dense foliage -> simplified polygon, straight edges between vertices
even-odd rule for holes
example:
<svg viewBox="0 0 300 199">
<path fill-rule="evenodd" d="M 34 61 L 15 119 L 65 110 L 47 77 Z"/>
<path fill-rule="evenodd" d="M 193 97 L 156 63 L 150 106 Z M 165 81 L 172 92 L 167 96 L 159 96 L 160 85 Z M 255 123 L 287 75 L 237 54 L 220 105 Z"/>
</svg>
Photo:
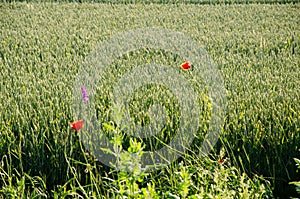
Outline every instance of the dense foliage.
<svg viewBox="0 0 300 199">
<path fill-rule="evenodd" d="M 299 3 L 299 0 L 1 0 L 0 2 L 11 2 L 9 3 L 16 2 L 39 3 L 43 2 L 70 3 L 70 2 L 75 3 L 95 3 L 116 4 L 203 4 L 201 5 L 208 4 L 212 5 L 221 4 L 251 4 L 255 3 L 270 4 L 280 4 L 295 3 Z"/>
<path fill-rule="evenodd" d="M 53 3 L 39 4 L 13 3 L 0 3 L 0 11 L 0 132 L 0 193 L 5 196 L 36 195 L 50 196 L 60 198 L 69 194 L 88 196 L 99 194 L 109 197 L 129 194 L 137 190 L 144 194 L 150 190 L 152 197 L 190 196 L 197 197 L 245 197 L 254 198 L 252 191 L 264 197 L 270 196 L 268 185 L 263 179 L 257 180 L 259 175 L 270 182 L 274 195 L 282 197 L 296 195 L 295 188 L 289 181 L 300 181 L 293 158 L 300 158 L 299 150 L 300 142 L 300 53 L 299 4 L 271 5 L 188 5 L 181 4 L 167 5 L 71 4 L 57 4 Z M 107 39 L 118 32 L 145 27 L 160 27 L 180 31 L 198 41 L 200 46 L 206 49 L 217 64 L 225 80 L 228 101 L 225 122 L 220 141 L 216 147 L 216 154 L 223 148 L 227 164 L 221 165 L 216 161 L 195 159 L 191 154 L 166 169 L 140 178 L 139 174 L 127 177 L 134 180 L 128 182 L 120 181 L 125 174 L 119 173 L 99 164 L 82 149 L 77 134 L 69 127 L 73 117 L 71 113 L 73 81 L 85 58 L 98 43 Z M 149 56 L 146 52 L 140 56 L 145 58 Z"/>
</svg>

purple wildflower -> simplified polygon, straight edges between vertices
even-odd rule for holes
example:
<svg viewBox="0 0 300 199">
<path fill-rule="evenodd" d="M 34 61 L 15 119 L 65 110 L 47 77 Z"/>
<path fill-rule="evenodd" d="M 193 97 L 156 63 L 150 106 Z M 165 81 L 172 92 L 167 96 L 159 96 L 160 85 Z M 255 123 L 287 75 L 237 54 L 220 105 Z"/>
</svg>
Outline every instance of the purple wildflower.
<svg viewBox="0 0 300 199">
<path fill-rule="evenodd" d="M 82 97 L 85 102 L 88 102 L 88 94 L 84 86 L 81 87 Z"/>
</svg>

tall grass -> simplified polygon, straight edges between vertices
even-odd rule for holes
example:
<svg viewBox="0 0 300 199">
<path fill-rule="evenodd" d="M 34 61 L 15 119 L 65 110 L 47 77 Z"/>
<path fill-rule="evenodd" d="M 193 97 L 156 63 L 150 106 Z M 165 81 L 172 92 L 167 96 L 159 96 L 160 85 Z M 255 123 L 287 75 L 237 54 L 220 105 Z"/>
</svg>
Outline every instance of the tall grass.
<svg viewBox="0 0 300 199">
<path fill-rule="evenodd" d="M 53 3 L 96 3 L 115 4 L 180 4 L 209 5 L 230 4 L 284 4 L 299 3 L 299 0 L 45 0 L 1 0 L 0 2 L 10 3 L 17 2 L 38 3 L 50 2 Z"/>
<path fill-rule="evenodd" d="M 221 196 L 222 189 L 230 191 L 245 184 L 253 190 L 260 187 L 261 181 L 254 180 L 259 175 L 270 181 L 275 196 L 282 197 L 295 194 L 295 188 L 287 182 L 299 180 L 293 158 L 300 158 L 298 150 L 300 141 L 299 126 L 300 122 L 299 91 L 300 80 L 299 59 L 299 28 L 298 15 L 299 5 L 222 5 L 212 6 L 190 5 L 146 5 L 64 4 L 37 4 L 15 3 L 11 4 L 1 3 L 0 8 L 0 56 L 1 91 L 0 100 L 0 185 L 4 193 L 12 196 L 25 195 L 41 195 L 60 198 L 69 195 L 78 197 L 96 195 L 113 196 L 114 191 L 127 186 L 118 180 L 120 174 L 100 164 L 82 147 L 78 135 L 69 127 L 73 117 L 71 110 L 72 88 L 75 76 L 79 70 L 85 58 L 98 43 L 121 31 L 144 27 L 162 27 L 180 31 L 198 41 L 200 46 L 206 49 L 218 65 L 225 79 L 228 102 L 228 109 L 220 141 L 216 147 L 216 153 L 221 148 L 225 148 L 228 163 L 235 167 L 221 168 L 219 164 L 210 160 L 197 160 L 187 155 L 181 166 L 177 164 L 171 165 L 167 170 L 151 174 L 152 183 L 146 177 L 140 186 L 166 197 L 167 193 L 186 196 L 185 183 L 192 179 L 188 194 L 210 193 L 214 196 Z M 220 184 L 222 179 L 231 174 L 231 168 L 236 172 L 225 184 Z M 253 179 L 244 181 L 242 172 L 246 172 Z M 219 176 L 215 186 L 210 186 L 215 176 Z M 216 187 L 226 186 L 214 193 Z M 156 55 L 144 53 L 145 57 Z M 210 180 L 200 183 L 209 176 Z M 191 176 L 184 173 L 186 168 Z M 218 171 L 212 175 L 214 168 Z M 127 61 L 121 59 L 122 64 Z M 183 190 L 175 188 L 181 186 Z"/>
</svg>

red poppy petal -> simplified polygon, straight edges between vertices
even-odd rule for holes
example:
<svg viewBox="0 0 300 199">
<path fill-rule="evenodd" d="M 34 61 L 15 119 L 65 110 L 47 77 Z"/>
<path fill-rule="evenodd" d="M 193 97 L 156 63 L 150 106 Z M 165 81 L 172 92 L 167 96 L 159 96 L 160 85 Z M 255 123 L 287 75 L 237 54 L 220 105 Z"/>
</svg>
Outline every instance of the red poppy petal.
<svg viewBox="0 0 300 199">
<path fill-rule="evenodd" d="M 80 120 L 76 121 L 71 124 L 72 128 L 73 129 L 77 131 L 81 129 L 83 126 L 84 121 L 83 120 Z"/>
<path fill-rule="evenodd" d="M 191 66 L 191 65 L 188 61 L 182 64 L 181 65 L 182 69 L 186 70 L 190 68 Z"/>
</svg>

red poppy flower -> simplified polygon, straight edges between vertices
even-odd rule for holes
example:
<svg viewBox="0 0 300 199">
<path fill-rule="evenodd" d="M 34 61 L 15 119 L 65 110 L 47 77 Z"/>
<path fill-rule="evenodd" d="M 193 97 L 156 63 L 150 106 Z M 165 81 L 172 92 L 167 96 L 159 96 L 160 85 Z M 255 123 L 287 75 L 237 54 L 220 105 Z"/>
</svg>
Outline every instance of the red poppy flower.
<svg viewBox="0 0 300 199">
<path fill-rule="evenodd" d="M 192 67 L 191 66 L 191 65 L 188 61 L 182 64 L 181 65 L 182 69 L 187 70 Z"/>
<path fill-rule="evenodd" d="M 74 122 L 71 124 L 71 126 L 72 128 L 77 131 L 81 129 L 83 126 L 84 121 L 83 120 L 79 120 Z"/>
</svg>

